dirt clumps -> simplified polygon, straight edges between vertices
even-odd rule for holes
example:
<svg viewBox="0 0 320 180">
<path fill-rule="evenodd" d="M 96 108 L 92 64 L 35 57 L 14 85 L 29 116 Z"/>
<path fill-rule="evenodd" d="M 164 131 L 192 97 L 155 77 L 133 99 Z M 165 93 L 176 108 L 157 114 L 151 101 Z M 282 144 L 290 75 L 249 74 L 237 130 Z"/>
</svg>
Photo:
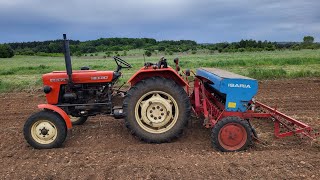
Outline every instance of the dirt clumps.
<svg viewBox="0 0 320 180">
<path fill-rule="evenodd" d="M 292 137 L 280 139 L 275 139 L 273 135 L 273 125 L 271 121 L 259 120 L 252 122 L 264 144 L 256 144 L 247 151 L 231 153 L 221 153 L 210 147 L 210 129 L 206 129 L 201 126 L 201 121 L 193 118 L 187 129 L 181 138 L 171 143 L 157 144 L 149 144 L 142 142 L 131 136 L 125 127 L 123 120 L 118 120 L 105 116 L 92 117 L 83 126 L 75 126 L 69 135 L 62 148 L 46 150 L 35 150 L 26 143 L 23 137 L 22 128 L 27 117 L 37 111 L 37 104 L 45 103 L 45 96 L 40 92 L 38 93 L 12 93 L 0 94 L 1 109 L 0 116 L 0 179 L 138 179 L 218 179 L 222 178 L 235 179 L 299 179 L 303 178 L 312 179 L 320 178 L 319 164 L 320 160 L 320 145 L 309 143 L 296 137 Z M 289 80 L 273 80 L 261 81 L 257 100 L 271 106 L 277 106 L 279 110 L 310 125 L 320 131 L 320 78 L 304 78 Z"/>
</svg>

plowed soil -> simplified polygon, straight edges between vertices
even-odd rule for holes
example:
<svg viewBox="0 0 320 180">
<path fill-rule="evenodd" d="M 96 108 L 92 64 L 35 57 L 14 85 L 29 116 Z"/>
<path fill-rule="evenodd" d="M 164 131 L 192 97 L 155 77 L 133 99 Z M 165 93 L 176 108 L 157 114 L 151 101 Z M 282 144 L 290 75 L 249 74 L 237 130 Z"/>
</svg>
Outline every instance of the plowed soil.
<svg viewBox="0 0 320 180">
<path fill-rule="evenodd" d="M 201 126 L 201 120 L 192 117 L 186 130 L 181 138 L 171 143 L 161 144 L 146 144 L 131 136 L 126 129 L 122 119 L 116 120 L 111 117 L 103 116 L 92 117 L 83 126 L 75 126 L 64 144 L 62 148 L 46 150 L 35 150 L 26 143 L 23 137 L 22 128 L 25 121 L 31 114 L 37 111 L 36 104 L 45 103 L 45 96 L 40 92 L 11 93 L 0 94 L 1 109 L 0 116 L 0 179 L 218 179 L 222 178 L 233 179 L 299 179 L 303 178 L 312 179 L 320 179 L 320 148 L 319 143 L 314 143 L 295 137 L 276 139 L 273 135 L 273 125 L 271 120 L 254 120 L 254 124 L 262 143 L 257 143 L 247 151 L 231 153 L 221 153 L 212 148 L 210 144 L 210 129 L 206 129 Z M 262 102 L 271 106 L 276 106 L 281 111 L 312 126 L 320 131 L 320 78 L 308 78 L 308 79 L 276 80 L 261 81 L 257 99 Z"/>
</svg>

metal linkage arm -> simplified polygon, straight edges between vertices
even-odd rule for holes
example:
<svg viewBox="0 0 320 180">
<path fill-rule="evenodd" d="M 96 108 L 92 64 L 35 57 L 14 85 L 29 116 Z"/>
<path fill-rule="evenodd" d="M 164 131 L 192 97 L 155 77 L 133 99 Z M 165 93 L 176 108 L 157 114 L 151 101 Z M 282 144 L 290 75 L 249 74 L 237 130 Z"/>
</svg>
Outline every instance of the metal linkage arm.
<svg viewBox="0 0 320 180">
<path fill-rule="evenodd" d="M 259 102 L 255 102 L 256 107 L 260 107 L 269 112 L 273 119 L 275 124 L 274 125 L 275 129 L 274 130 L 275 136 L 279 138 L 282 137 L 290 136 L 296 134 L 301 134 L 314 140 L 315 139 L 319 136 L 319 133 L 312 133 L 312 128 L 308 125 L 291 117 L 284 114 L 275 109 L 268 106 L 264 104 Z M 285 132 L 280 132 L 280 130 L 281 126 L 287 129 L 287 131 Z"/>
</svg>

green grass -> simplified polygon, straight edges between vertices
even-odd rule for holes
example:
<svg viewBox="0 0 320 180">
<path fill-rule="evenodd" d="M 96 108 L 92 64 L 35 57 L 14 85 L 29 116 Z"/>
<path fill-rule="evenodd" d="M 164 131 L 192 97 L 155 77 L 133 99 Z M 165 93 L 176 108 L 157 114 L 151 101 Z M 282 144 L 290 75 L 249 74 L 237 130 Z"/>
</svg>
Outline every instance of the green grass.
<svg viewBox="0 0 320 180">
<path fill-rule="evenodd" d="M 181 69 L 185 69 L 189 68 L 194 70 L 199 67 L 216 67 L 240 74 L 246 76 L 258 79 L 292 78 L 305 77 L 320 77 L 320 50 L 303 50 L 299 51 L 285 51 L 263 52 L 222 53 L 210 54 L 203 51 L 199 54 L 175 54 L 170 56 L 166 55 L 169 65 L 174 66 L 173 59 L 178 56 L 180 60 Z M 37 88 L 42 86 L 41 75 L 56 70 L 65 70 L 65 66 L 63 57 L 17 56 L 16 56 L 10 59 L 0 59 L 0 92 L 6 92 L 10 91 Z M 92 69 L 103 70 L 115 70 L 116 65 L 111 57 L 103 58 L 104 53 L 98 53 L 98 56 L 77 57 L 73 57 L 73 69 L 79 69 L 83 66 L 88 66 Z M 143 50 L 132 50 L 127 52 L 128 56 L 123 58 L 133 65 L 133 69 L 123 70 L 123 78 L 120 82 L 125 82 L 135 72 L 142 67 L 144 63 L 144 59 L 142 55 Z M 153 54 L 153 56 L 144 58 L 149 62 L 157 62 L 161 56 L 166 54 L 158 53 L 157 55 Z M 120 56 L 123 53 L 119 52 Z"/>
</svg>

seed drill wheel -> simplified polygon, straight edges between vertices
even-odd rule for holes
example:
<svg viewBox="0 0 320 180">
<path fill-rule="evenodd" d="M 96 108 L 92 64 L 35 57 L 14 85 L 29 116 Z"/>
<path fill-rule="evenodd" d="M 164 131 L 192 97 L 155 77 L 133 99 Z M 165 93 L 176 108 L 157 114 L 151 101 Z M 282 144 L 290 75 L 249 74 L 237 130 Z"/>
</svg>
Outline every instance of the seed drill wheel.
<svg viewBox="0 0 320 180">
<path fill-rule="evenodd" d="M 135 135 L 145 142 L 157 143 L 168 142 L 180 136 L 190 117 L 190 110 L 191 108 L 189 99 L 184 89 L 173 81 L 172 80 L 159 77 L 153 77 L 141 81 L 134 85 L 128 92 L 123 105 L 126 116 L 125 119 L 127 127 L 133 135 Z"/>
<path fill-rule="evenodd" d="M 86 121 L 88 118 L 88 116 L 75 117 L 70 115 L 69 114 L 70 120 L 72 123 L 72 125 L 81 125 L 86 122 Z"/>
<path fill-rule="evenodd" d="M 237 117 L 226 117 L 216 123 L 216 124 L 212 130 L 212 146 L 217 149 L 224 152 L 238 151 L 245 150 L 252 142 L 252 132 L 250 126 L 247 121 L 241 119 Z"/>
<path fill-rule="evenodd" d="M 44 111 L 46 110 L 33 114 L 26 122 L 23 129 L 24 133 L 24 136 L 28 143 L 33 147 L 37 149 L 48 149 L 53 148 L 60 147 L 65 140 L 65 139 L 67 135 L 67 128 L 65 123 L 63 119 L 57 114 L 51 111 Z"/>
</svg>

